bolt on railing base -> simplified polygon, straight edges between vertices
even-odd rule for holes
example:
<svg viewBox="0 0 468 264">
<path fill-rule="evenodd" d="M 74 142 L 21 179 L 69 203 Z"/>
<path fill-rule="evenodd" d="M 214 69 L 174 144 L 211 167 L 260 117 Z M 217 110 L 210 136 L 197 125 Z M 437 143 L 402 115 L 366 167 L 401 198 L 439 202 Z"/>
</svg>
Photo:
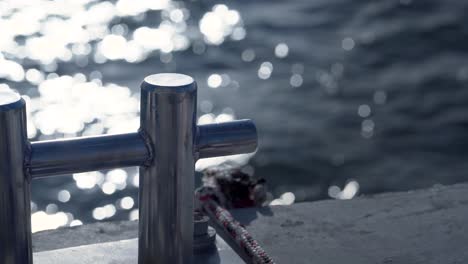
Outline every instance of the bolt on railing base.
<svg viewBox="0 0 468 264">
<path fill-rule="evenodd" d="M 194 254 L 201 254 L 216 250 L 216 232 L 213 228 L 208 225 L 209 221 L 209 217 L 196 212 L 194 215 L 194 239 L 193 250 Z"/>
</svg>

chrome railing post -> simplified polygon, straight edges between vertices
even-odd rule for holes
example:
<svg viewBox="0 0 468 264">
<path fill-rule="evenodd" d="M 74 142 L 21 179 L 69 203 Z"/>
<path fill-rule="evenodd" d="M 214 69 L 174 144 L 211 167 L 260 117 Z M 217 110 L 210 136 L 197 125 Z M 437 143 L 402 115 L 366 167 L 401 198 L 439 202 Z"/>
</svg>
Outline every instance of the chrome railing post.
<svg viewBox="0 0 468 264">
<path fill-rule="evenodd" d="M 26 175 L 24 163 L 28 152 L 28 147 L 26 123 L 25 101 L 17 94 L 11 91 L 4 92 L 0 90 L 0 263 L 5 264 L 32 264 L 31 232 L 30 215 L 30 178 Z"/>
<path fill-rule="evenodd" d="M 192 263 L 193 248 L 193 212 L 194 202 L 193 198 L 194 182 L 195 150 L 194 146 L 196 133 L 196 84 L 191 77 L 179 74 L 155 74 L 145 78 L 141 86 L 141 131 L 151 149 L 152 157 L 145 165 L 140 167 L 139 201 L 139 264 L 171 263 L 176 264 L 185 264 Z"/>
</svg>

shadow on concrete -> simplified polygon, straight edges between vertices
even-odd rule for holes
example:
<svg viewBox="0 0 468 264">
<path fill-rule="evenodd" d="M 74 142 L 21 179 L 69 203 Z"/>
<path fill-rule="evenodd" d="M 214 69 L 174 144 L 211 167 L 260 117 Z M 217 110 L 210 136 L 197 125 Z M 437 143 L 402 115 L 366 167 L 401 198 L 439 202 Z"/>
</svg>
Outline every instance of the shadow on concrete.
<svg viewBox="0 0 468 264">
<path fill-rule="evenodd" d="M 250 208 L 238 209 L 232 210 L 231 213 L 235 219 L 244 225 L 248 225 L 256 219 L 257 219 L 259 214 L 266 217 L 272 217 L 274 216 L 273 212 L 270 207 L 253 207 L 255 208 Z"/>
<path fill-rule="evenodd" d="M 210 251 L 202 253 L 196 254 L 194 256 L 194 264 L 219 264 L 221 263 L 221 259 L 219 254 L 217 250 L 210 250 Z"/>
</svg>

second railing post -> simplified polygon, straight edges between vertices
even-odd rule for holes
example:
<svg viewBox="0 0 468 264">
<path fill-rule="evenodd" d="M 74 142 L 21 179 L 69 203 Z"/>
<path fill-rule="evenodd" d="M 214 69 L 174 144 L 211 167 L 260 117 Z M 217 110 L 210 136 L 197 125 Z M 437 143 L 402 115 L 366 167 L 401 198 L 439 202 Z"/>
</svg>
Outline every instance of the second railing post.
<svg viewBox="0 0 468 264">
<path fill-rule="evenodd" d="M 17 94 L 13 92 L 4 92 L 0 91 L 0 264 L 32 264 L 32 260 L 30 206 L 30 178 L 27 174 L 24 165 L 28 151 L 25 101 Z"/>
<path fill-rule="evenodd" d="M 196 101 L 197 87 L 195 81 L 189 76 L 178 74 L 155 74 L 145 78 L 141 86 L 141 122 L 140 133 L 146 142 L 150 157 L 144 165 L 140 166 L 139 203 L 139 264 L 169 263 L 174 264 L 188 264 L 193 262 L 193 202 L 196 128 Z"/>
</svg>

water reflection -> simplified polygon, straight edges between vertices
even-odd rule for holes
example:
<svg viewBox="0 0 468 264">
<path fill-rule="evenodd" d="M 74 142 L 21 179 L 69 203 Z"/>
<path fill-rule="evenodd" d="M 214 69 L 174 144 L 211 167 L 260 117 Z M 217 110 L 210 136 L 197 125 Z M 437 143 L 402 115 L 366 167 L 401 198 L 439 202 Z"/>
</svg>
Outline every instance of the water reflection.
<svg viewBox="0 0 468 264">
<path fill-rule="evenodd" d="M 51 229 L 56 229 L 56 228 L 70 224 L 74 221 L 71 216 L 71 215 L 64 212 L 51 213 L 47 213 L 43 211 L 39 211 L 32 214 L 31 218 L 32 226 L 32 232 L 34 233 L 40 231 Z M 78 222 L 74 222 L 75 224 Z"/>
<path fill-rule="evenodd" d="M 303 79 L 301 75 L 299 74 L 293 74 L 290 79 L 290 83 L 292 87 L 300 87 L 302 85 L 303 81 Z"/>
<path fill-rule="evenodd" d="M 243 51 L 241 55 L 242 60 L 246 62 L 252 62 L 255 58 L 255 54 L 254 50 L 250 49 L 247 49 Z"/>
<path fill-rule="evenodd" d="M 12 81 L 22 81 L 24 77 L 24 69 L 16 60 L 30 59 L 40 64 L 42 69 L 49 71 L 55 71 L 57 61 L 67 62 L 74 60 L 76 64 L 82 67 L 86 66 L 89 60 L 86 56 L 91 55 L 95 63 L 104 63 L 108 60 L 124 60 L 130 63 L 136 63 L 145 60 L 152 52 L 157 50 L 167 53 L 188 49 L 191 43 L 201 38 L 205 40 L 207 44 L 220 45 L 228 37 L 232 40 L 240 40 L 245 37 L 246 32 L 242 25 L 242 19 L 238 11 L 229 8 L 225 5 L 216 5 L 199 20 L 199 34 L 193 34 L 193 26 L 189 28 L 186 21 L 190 16 L 189 10 L 185 8 L 183 2 L 172 2 L 168 0 L 146 1 L 136 1 L 120 0 L 116 2 L 106 1 L 99 2 L 93 1 L 35 1 L 28 3 L 10 0 L 1 2 L 1 9 L 0 28 L 2 28 L 2 39 L 0 43 L 0 78 L 5 78 Z M 142 20 L 147 12 L 161 10 L 161 23 L 154 27 L 143 26 L 130 30 L 126 23 L 113 24 L 117 21 L 137 22 Z M 8 55 L 9 59 L 4 58 L 3 53 Z"/>
<path fill-rule="evenodd" d="M 260 66 L 258 70 L 258 77 L 261 79 L 265 80 L 269 78 L 270 78 L 271 75 L 273 71 L 273 65 L 272 63 L 267 61 L 268 62 L 263 62 Z"/>
<path fill-rule="evenodd" d="M 0 44 L 0 78 L 15 83 L 22 83 L 35 88 L 34 92 L 23 97 L 27 101 L 28 137 L 37 140 L 73 136 L 121 133 L 135 131 L 139 124 L 139 106 L 138 95 L 125 86 L 103 81 L 104 75 L 97 70 L 86 74 L 78 72 L 65 74 L 60 72 L 59 64 L 74 64 L 78 69 L 94 64 L 102 64 L 112 61 L 119 61 L 127 63 L 140 63 L 159 53 L 160 62 L 169 63 L 173 60 L 172 53 L 191 48 L 196 55 L 204 53 L 207 45 L 220 45 L 227 41 L 238 41 L 244 39 L 247 33 L 240 13 L 224 4 L 216 4 L 199 18 L 198 23 L 188 22 L 192 15 L 183 2 L 175 2 L 167 0 L 147 1 L 136 1 L 124 0 L 99 2 L 91 0 L 69 1 L 52 1 L 40 0 L 29 2 L 8 0 L 0 3 L 0 26 L 2 33 Z M 139 185 L 138 174 L 121 168 L 104 172 L 88 172 L 73 174 L 74 188 L 91 193 L 75 193 L 70 186 L 57 192 L 55 198 L 57 203 L 49 203 L 41 211 L 35 201 L 31 203 L 33 211 L 32 220 L 33 232 L 65 226 L 82 225 L 82 221 L 63 209 L 77 196 L 88 195 L 98 190 L 105 196 L 113 197 L 120 191 L 130 188 L 136 189 Z M 128 211 L 128 219 L 135 220 L 138 216 L 134 198 L 129 195 L 115 199 L 112 203 L 99 204 L 91 211 L 92 217 L 99 221 L 114 217 L 118 210 Z M 197 119 L 199 124 L 219 123 L 235 120 L 234 110 L 227 107 L 215 113 L 213 102 L 204 100 L 199 106 L 204 114 Z M 226 87 L 238 88 L 239 84 L 226 73 L 212 73 L 207 78 L 207 86 L 214 89 Z M 246 165 L 252 154 L 206 159 L 198 162 L 195 168 L 199 171 L 229 160 Z M 269 79 L 273 70 L 273 63 L 266 61 L 259 66 L 258 75 L 261 79 Z M 286 43 L 279 43 L 274 50 L 276 57 L 283 58 L 289 54 L 289 48 Z M 241 55 L 243 61 L 250 62 L 256 58 L 254 50 L 246 48 Z M 159 12 L 160 23 L 142 23 L 146 16 Z M 298 87 L 303 83 L 299 72 L 291 76 L 291 86 Z M 2 84 L 1 89 L 11 89 L 7 84 Z"/>
<path fill-rule="evenodd" d="M 67 202 L 71 199 L 71 195 L 69 191 L 65 190 L 61 190 L 60 192 L 59 190 L 57 197 L 58 201 L 63 202 L 61 203 L 65 203 Z"/>
<path fill-rule="evenodd" d="M 241 40 L 245 37 L 246 33 L 245 29 L 242 26 L 242 20 L 240 15 L 238 11 L 230 9 L 225 5 L 221 4 L 219 5 L 215 5 L 210 12 L 205 13 L 200 21 L 199 25 L 201 33 L 204 35 L 206 41 L 211 44 L 219 45 L 223 43 L 227 37 L 231 37 L 234 40 Z"/>
<path fill-rule="evenodd" d="M 221 86 L 221 85 L 223 81 L 221 75 L 217 74 L 212 74 L 208 77 L 207 82 L 208 86 L 215 89 Z"/>
<path fill-rule="evenodd" d="M 342 48 L 347 51 L 348 51 L 352 50 L 355 46 L 355 42 L 352 38 L 348 37 L 342 40 Z"/>
<path fill-rule="evenodd" d="M 329 196 L 336 199 L 345 200 L 351 199 L 358 194 L 359 190 L 359 186 L 360 187 L 358 182 L 354 180 L 350 180 L 345 186 L 342 191 L 340 187 L 334 185 L 329 187 L 328 192 Z"/>
<path fill-rule="evenodd" d="M 280 76 L 286 87 L 295 88 L 294 92 L 308 89 L 306 67 L 297 56 L 297 44 L 286 39 L 277 39 L 268 45 L 262 42 L 262 47 L 251 45 L 236 46 L 232 43 L 248 39 L 250 32 L 245 25 L 244 14 L 228 4 L 211 4 L 195 15 L 188 7 L 188 3 L 166 0 L 142 1 L 129 0 L 107 1 L 84 0 L 49 1 L 45 0 L 25 1 L 8 0 L 0 2 L 0 27 L 2 31 L 0 42 L 0 78 L 9 84 L 0 84 L 0 90 L 21 87 L 28 106 L 28 137 L 35 140 L 87 135 L 123 133 L 135 131 L 139 124 L 139 94 L 119 80 L 109 80 L 108 75 L 125 70 L 123 65 L 132 64 L 136 67 L 145 63 L 157 61 L 165 65 L 174 65 L 178 54 L 214 55 L 211 51 L 224 45 L 235 51 L 234 61 L 238 61 L 261 85 L 270 86 L 276 76 Z M 34 232 L 66 225 L 74 226 L 94 220 L 98 221 L 112 219 L 138 219 L 136 192 L 139 185 L 138 172 L 134 169 L 118 169 L 108 171 L 73 174 L 73 181 L 57 188 L 51 196 L 41 196 L 42 201 L 32 201 L 33 214 L 32 221 Z M 229 72 L 229 61 L 207 66 L 207 72 L 201 75 L 203 93 L 217 93 L 226 92 L 233 96 L 240 88 L 240 81 L 247 76 Z M 200 114 L 197 124 L 207 124 L 234 120 L 239 109 L 229 104 L 230 95 L 225 99 L 206 98 L 200 101 Z M 338 94 L 345 67 L 341 62 L 337 62 L 316 71 L 314 76 L 318 84 L 330 95 Z M 229 161 L 242 165 L 250 162 L 251 154 L 200 160 L 196 165 L 197 171 Z M 367 138 L 372 137 L 375 125 L 369 105 L 369 109 L 357 109 L 362 124 L 355 129 Z M 272 202 L 273 206 L 293 204 L 301 195 L 283 189 Z M 355 49 L 357 39 L 348 37 L 337 41 L 339 49 L 349 51 Z M 375 104 L 385 104 L 387 97 L 385 91 L 375 91 L 373 98 Z M 353 184 L 330 197 L 350 197 Z M 92 210 L 78 208 L 75 203 L 86 203 L 93 206 Z M 118 65 L 107 72 L 100 68 L 107 65 Z M 343 165 L 344 159 L 336 158 L 336 164 Z M 282 120 L 289 122 L 296 116 L 290 116 Z M 262 97 L 252 91 L 252 97 Z M 247 87 L 253 91 L 258 87 Z M 340 152 L 336 157 L 343 157 Z"/>
<path fill-rule="evenodd" d="M 284 58 L 288 55 L 289 51 L 287 44 L 283 43 L 279 43 L 275 48 L 275 55 L 279 58 Z"/>
<path fill-rule="evenodd" d="M 98 220 L 102 220 L 113 217 L 115 215 L 116 211 L 116 207 L 112 204 L 107 204 L 106 206 L 100 207 L 95 208 L 92 213 L 94 219 Z"/>
</svg>

